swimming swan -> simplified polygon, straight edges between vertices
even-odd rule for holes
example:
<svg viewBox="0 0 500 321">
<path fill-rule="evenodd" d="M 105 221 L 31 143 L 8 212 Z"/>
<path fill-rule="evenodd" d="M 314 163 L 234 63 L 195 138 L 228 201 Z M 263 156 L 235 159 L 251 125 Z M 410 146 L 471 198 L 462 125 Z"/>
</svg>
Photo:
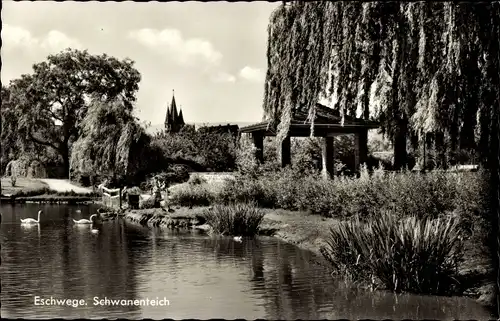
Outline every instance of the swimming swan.
<svg viewBox="0 0 500 321">
<path fill-rule="evenodd" d="M 38 224 L 40 221 L 40 215 L 42 212 L 40 209 L 38 212 L 38 219 L 36 220 L 32 218 L 21 219 L 21 223 L 24 224 Z"/>
<path fill-rule="evenodd" d="M 96 214 L 92 214 L 88 220 L 87 219 L 83 219 L 77 220 L 73 219 L 74 223 L 77 224 L 91 224 L 92 222 L 92 218 L 96 216 Z"/>
<path fill-rule="evenodd" d="M 236 236 L 232 238 L 234 239 L 233 240 L 237 242 L 242 242 L 242 236 Z"/>
</svg>

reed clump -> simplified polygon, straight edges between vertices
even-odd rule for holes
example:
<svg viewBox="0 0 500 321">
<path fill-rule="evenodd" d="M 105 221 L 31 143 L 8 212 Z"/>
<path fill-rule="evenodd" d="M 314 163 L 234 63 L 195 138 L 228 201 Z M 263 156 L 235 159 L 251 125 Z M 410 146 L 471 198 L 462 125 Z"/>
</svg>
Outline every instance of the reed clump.
<svg viewBox="0 0 500 321">
<path fill-rule="evenodd" d="M 207 223 L 211 228 L 212 233 L 220 235 L 241 236 L 255 236 L 259 231 L 261 223 L 265 214 L 262 210 L 256 207 L 255 204 L 249 203 L 235 203 L 231 204 L 225 205 L 218 204 L 206 210 L 204 214 Z"/>
<path fill-rule="evenodd" d="M 378 218 L 363 222 L 357 218 L 341 222 L 330 230 L 330 234 L 326 246 L 322 249 L 322 253 L 336 271 L 355 281 L 367 282 L 376 287 L 382 287 L 397 292 L 410 292 L 424 294 L 446 294 L 454 291 L 457 287 L 458 266 L 462 258 L 462 239 L 460 235 L 459 221 L 453 218 L 442 219 L 422 218 L 412 216 L 402 219 L 389 212 L 385 212 Z"/>
</svg>

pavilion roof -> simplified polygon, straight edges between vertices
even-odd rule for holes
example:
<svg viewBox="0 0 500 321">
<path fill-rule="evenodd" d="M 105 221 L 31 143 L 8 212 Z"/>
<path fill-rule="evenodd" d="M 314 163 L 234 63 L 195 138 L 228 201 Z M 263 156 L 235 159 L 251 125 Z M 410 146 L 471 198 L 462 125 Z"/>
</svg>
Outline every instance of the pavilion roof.
<svg viewBox="0 0 500 321">
<path fill-rule="evenodd" d="M 342 118 L 339 112 L 321 104 L 317 103 L 316 106 L 316 113 L 314 123 L 314 129 L 318 136 L 324 136 L 328 134 L 343 133 L 355 133 L 360 130 L 365 129 L 374 129 L 380 127 L 379 123 L 374 121 L 364 120 L 363 119 L 345 115 L 343 126 L 341 123 Z M 311 122 L 308 118 L 308 113 L 299 109 L 293 114 L 290 126 L 290 136 L 309 136 L 308 132 L 310 132 Z M 270 126 L 269 120 L 240 128 L 241 133 L 259 133 L 269 136 L 276 135 L 276 126 Z"/>
</svg>

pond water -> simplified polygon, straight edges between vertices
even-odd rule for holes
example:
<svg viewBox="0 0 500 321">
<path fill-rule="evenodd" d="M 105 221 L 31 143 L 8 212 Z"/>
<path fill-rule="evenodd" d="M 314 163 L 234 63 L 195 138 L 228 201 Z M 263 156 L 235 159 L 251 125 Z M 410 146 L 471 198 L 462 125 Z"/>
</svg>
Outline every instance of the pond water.
<svg viewBox="0 0 500 321">
<path fill-rule="evenodd" d="M 25 204 L 21 205 L 1 205 L 2 218 L 1 229 L 1 316 L 12 318 L 138 318 L 208 319 L 212 318 L 279 319 L 362 319 L 488 319 L 492 316 L 472 299 L 460 297 L 443 297 L 404 295 L 360 290 L 346 286 L 344 282 L 332 279 L 327 270 L 314 262 L 316 257 L 311 253 L 269 237 L 236 242 L 231 239 L 212 238 L 193 232 L 171 232 L 147 229 L 121 220 L 106 222 L 97 234 L 91 232 L 90 226 L 75 226 L 71 219 L 88 218 L 96 209 L 96 205 L 69 206 Z M 163 299 L 164 306 L 96 305 L 95 296 L 100 300 L 147 300 Z M 35 298 L 84 300 L 82 305 L 35 305 Z M 20 225 L 20 218 L 35 217 L 39 209 L 43 210 L 40 224 L 29 228 Z"/>
</svg>

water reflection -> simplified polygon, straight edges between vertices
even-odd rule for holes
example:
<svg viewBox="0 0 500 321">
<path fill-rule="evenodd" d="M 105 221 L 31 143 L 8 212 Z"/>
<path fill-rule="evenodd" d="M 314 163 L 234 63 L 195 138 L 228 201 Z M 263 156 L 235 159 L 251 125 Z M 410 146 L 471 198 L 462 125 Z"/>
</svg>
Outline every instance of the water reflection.
<svg viewBox="0 0 500 321">
<path fill-rule="evenodd" d="M 75 207 L 44 207 L 45 218 L 40 225 L 22 227 L 18 221 L 20 215 L 35 214 L 39 207 L 2 208 L 2 264 L 0 268 L 2 279 L 2 316 L 10 317 L 69 318 L 180 318 L 313 319 L 363 318 L 414 319 L 483 319 L 491 316 L 471 299 L 404 295 L 365 291 L 347 286 L 343 281 L 333 280 L 324 268 L 316 264 L 314 255 L 272 238 L 245 239 L 240 243 L 230 238 L 213 238 L 205 236 L 196 231 L 183 232 L 152 230 L 118 220 L 106 222 L 99 226 L 73 224 L 72 220 L 87 217 L 96 209 L 81 207 L 78 213 Z M 93 297 L 116 299 L 151 299 L 167 297 L 171 305 L 164 307 L 141 306 L 93 306 Z M 37 306 L 33 304 L 35 295 L 68 299 L 86 299 L 89 305 L 80 307 L 58 306 Z M 94 227 L 100 229 L 98 234 L 91 233 Z"/>
</svg>

